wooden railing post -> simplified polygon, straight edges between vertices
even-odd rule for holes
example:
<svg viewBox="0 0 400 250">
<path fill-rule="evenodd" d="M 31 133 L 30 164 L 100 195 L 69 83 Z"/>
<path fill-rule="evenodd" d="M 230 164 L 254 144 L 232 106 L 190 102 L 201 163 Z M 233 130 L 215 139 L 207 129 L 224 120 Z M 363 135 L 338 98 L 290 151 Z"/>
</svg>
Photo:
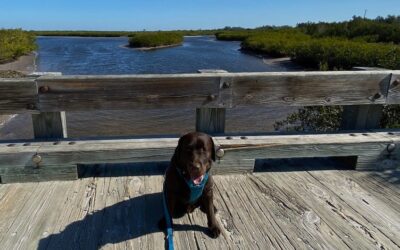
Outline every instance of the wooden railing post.
<svg viewBox="0 0 400 250">
<path fill-rule="evenodd" d="M 48 139 L 67 138 L 66 113 L 63 111 L 59 112 L 43 112 L 39 114 L 33 114 L 32 116 L 34 135 L 34 139 Z"/>
<path fill-rule="evenodd" d="M 60 112 L 42 112 L 39 114 L 33 114 L 32 116 L 34 136 L 35 139 L 48 139 L 67 138 L 67 134 L 66 115 L 64 110 Z M 37 76 L 48 75 L 59 76 L 63 74 L 60 72 L 37 72 L 32 75 Z M 41 91 L 41 89 L 38 90 Z"/>
<path fill-rule="evenodd" d="M 341 125 L 341 130 L 355 130 L 372 129 L 376 129 L 380 127 L 380 121 L 382 117 L 383 111 L 383 105 L 353 105 L 349 106 L 344 106 Z"/>
<path fill-rule="evenodd" d="M 341 126 L 341 130 L 361 130 L 376 129 L 380 128 L 380 123 L 383 113 L 383 104 L 377 104 L 375 105 L 358 105 L 344 106 L 342 117 Z M 361 156 L 361 155 L 357 157 L 356 169 L 373 169 L 378 167 L 379 156 L 375 155 L 369 156 Z M 358 70 L 362 71 L 366 70 L 373 71 L 381 71 L 386 69 L 377 68 L 361 67 L 357 67 L 353 70 Z M 391 77 L 389 76 L 387 80 L 387 87 L 389 87 Z"/>
<path fill-rule="evenodd" d="M 380 121 L 382 117 L 383 113 L 383 104 L 377 104 L 375 105 L 356 105 L 344 106 L 342 117 L 341 126 L 341 130 L 357 130 L 376 129 L 380 128 Z M 377 68 L 361 67 L 356 67 L 352 70 L 366 71 L 364 70 L 375 71 L 381 71 L 386 69 Z M 388 79 L 388 84 L 390 83 L 390 79 Z"/>
<path fill-rule="evenodd" d="M 225 113 L 226 109 L 224 108 L 197 108 L 196 111 L 196 131 L 203 132 L 211 134 L 221 134 L 225 132 Z"/>
<path fill-rule="evenodd" d="M 202 132 L 210 134 L 221 134 L 225 132 L 225 124 L 226 108 L 196 108 L 196 131 Z M 198 70 L 199 73 L 225 73 L 228 71 L 220 70 L 210 70 Z"/>
</svg>

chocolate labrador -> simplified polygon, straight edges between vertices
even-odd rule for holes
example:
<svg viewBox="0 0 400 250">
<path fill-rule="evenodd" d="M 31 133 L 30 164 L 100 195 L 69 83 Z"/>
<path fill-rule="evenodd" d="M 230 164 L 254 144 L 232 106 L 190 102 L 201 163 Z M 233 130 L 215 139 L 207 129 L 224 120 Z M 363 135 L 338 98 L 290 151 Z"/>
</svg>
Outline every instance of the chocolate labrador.
<svg viewBox="0 0 400 250">
<path fill-rule="evenodd" d="M 215 238 L 219 236 L 221 231 L 219 226 L 215 217 L 216 209 L 213 203 L 213 179 L 209 171 L 214 160 L 215 162 L 215 147 L 212 138 L 207 134 L 196 132 L 185 134 L 180 138 L 169 166 L 166 171 L 164 186 L 164 193 L 166 200 L 167 208 L 171 218 L 179 218 L 199 207 L 201 211 L 207 215 L 208 225 L 211 237 Z M 159 223 L 160 228 L 166 229 L 165 216 Z"/>
</svg>

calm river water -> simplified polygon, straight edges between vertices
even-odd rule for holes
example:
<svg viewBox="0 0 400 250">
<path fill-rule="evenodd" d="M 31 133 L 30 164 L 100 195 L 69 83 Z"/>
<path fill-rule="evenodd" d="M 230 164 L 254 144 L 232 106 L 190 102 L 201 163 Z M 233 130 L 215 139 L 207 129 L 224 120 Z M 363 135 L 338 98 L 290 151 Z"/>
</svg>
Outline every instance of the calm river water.
<svg viewBox="0 0 400 250">
<path fill-rule="evenodd" d="M 37 42 L 39 46 L 38 55 L 36 61 L 37 71 L 56 72 L 61 72 L 65 75 L 78 74 L 136 74 L 159 73 L 193 73 L 200 69 L 220 69 L 235 72 L 288 71 L 284 66 L 265 64 L 261 58 L 239 52 L 240 42 L 232 42 L 218 41 L 213 37 L 186 37 L 182 46 L 151 51 L 141 51 L 124 47 L 128 42 L 128 38 L 92 38 L 70 37 L 38 37 Z M 103 136 L 148 135 L 171 134 L 181 134 L 193 130 L 195 126 L 195 110 L 183 108 L 179 110 L 112 111 L 78 112 L 67 112 L 68 137 Z M 272 131 L 274 121 L 283 118 L 295 109 L 291 108 L 255 109 L 241 108 L 227 111 L 226 132 L 255 132 Z M 33 138 L 31 117 L 27 115 L 19 115 L 8 122 L 0 130 L 0 138 L 5 139 Z"/>
</svg>

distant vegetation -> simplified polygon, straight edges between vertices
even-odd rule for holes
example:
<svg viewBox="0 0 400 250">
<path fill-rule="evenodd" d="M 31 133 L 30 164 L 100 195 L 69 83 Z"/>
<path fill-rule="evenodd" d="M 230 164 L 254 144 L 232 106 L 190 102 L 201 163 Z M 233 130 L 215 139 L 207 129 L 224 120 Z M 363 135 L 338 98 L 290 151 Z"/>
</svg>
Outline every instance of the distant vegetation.
<svg viewBox="0 0 400 250">
<path fill-rule="evenodd" d="M 132 47 L 138 48 L 143 47 L 149 47 L 147 48 L 163 46 L 176 45 L 182 44 L 183 40 L 183 36 L 181 33 L 175 32 L 145 32 L 141 33 L 137 33 L 131 36 L 129 40 L 129 46 Z"/>
<path fill-rule="evenodd" d="M 400 43 L 400 16 L 389 16 L 385 18 L 379 16 L 375 19 L 366 19 L 359 17 L 353 17 L 351 21 L 328 23 L 324 22 L 316 23 L 304 23 L 297 25 L 298 29 L 305 33 L 314 37 L 340 37 L 358 40 L 363 40 L 367 42 Z"/>
<path fill-rule="evenodd" d="M 242 41 L 242 49 L 264 54 L 275 57 L 280 57 L 287 56 L 297 63 L 308 68 L 313 68 L 323 70 L 343 70 L 350 69 L 355 66 L 361 66 L 378 67 L 390 69 L 400 69 L 400 45 L 398 44 L 400 40 L 400 17 L 390 16 L 386 18 L 379 17 L 373 20 L 355 17 L 350 21 L 338 23 L 306 23 L 300 24 L 295 28 L 287 28 L 267 27 L 249 30 L 242 29 L 222 31 L 216 34 L 217 39 L 222 40 L 235 40 Z"/>
<path fill-rule="evenodd" d="M 400 16 L 389 16 L 385 18 L 367 19 L 356 17 L 349 21 L 336 23 L 308 23 L 298 24 L 296 28 L 284 27 L 263 27 L 251 30 L 239 29 L 221 31 L 216 34 L 218 40 L 233 40 L 242 41 L 241 49 L 276 57 L 288 56 L 297 63 L 311 69 L 328 70 L 346 70 L 356 66 L 365 66 L 392 69 L 400 69 Z M 275 122 L 275 129 L 280 130 L 313 131 L 325 132 L 339 130 L 342 116 L 343 107 L 339 106 L 305 107 L 290 115 L 285 120 Z M 386 105 L 383 110 L 383 116 L 381 122 L 381 128 L 400 128 L 400 105 Z"/>
<path fill-rule="evenodd" d="M 14 60 L 23 55 L 27 54 L 32 51 L 36 49 L 35 39 L 34 35 L 28 32 L 17 29 L 2 29 L 0 32 L 0 63 L 3 63 Z"/>
</svg>

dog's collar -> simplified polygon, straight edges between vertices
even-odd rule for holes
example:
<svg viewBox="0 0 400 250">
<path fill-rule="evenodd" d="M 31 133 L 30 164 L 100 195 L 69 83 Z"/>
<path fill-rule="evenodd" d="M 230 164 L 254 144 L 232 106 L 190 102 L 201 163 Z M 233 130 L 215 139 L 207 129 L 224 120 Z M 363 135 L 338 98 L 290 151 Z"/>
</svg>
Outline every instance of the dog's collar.
<svg viewBox="0 0 400 250">
<path fill-rule="evenodd" d="M 193 204 L 194 203 L 199 199 L 203 192 L 205 186 L 208 180 L 209 176 L 208 169 L 206 172 L 200 184 L 198 185 L 196 185 L 190 178 L 189 180 L 185 178 L 182 172 L 179 168 L 176 168 L 176 169 L 178 173 L 186 183 L 189 188 L 190 192 L 189 204 Z"/>
</svg>

